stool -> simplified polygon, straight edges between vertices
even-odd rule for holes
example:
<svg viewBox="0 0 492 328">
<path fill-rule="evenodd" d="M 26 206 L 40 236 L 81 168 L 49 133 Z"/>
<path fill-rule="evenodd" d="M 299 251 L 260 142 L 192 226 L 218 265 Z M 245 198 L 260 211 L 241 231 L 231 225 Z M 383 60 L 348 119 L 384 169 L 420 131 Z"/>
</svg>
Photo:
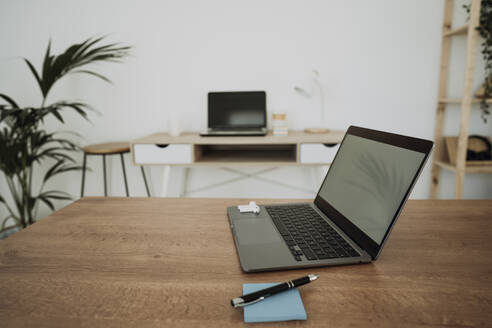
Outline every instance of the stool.
<svg viewBox="0 0 492 328">
<path fill-rule="evenodd" d="M 84 153 L 83 162 L 82 180 L 81 187 L 81 197 L 85 196 L 84 195 L 85 176 L 86 168 L 86 161 L 88 155 L 95 155 L 102 156 L 103 162 L 104 190 L 104 195 L 107 196 L 106 166 L 106 155 L 115 155 L 119 154 L 121 158 L 121 162 L 126 192 L 126 196 L 129 197 L 129 193 L 123 155 L 130 152 L 130 147 L 128 142 L 112 142 L 110 143 L 104 143 L 98 144 L 88 145 L 82 148 Z M 141 171 L 143 178 L 146 190 L 148 197 L 150 197 L 150 192 L 148 186 L 146 177 L 143 166 L 141 166 Z"/>
</svg>

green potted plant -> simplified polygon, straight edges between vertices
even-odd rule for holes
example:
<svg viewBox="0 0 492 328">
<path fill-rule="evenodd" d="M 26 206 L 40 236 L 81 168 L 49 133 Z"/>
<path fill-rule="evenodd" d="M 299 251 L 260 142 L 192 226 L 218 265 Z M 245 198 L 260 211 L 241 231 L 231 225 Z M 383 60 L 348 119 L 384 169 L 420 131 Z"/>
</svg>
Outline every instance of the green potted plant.
<svg viewBox="0 0 492 328">
<path fill-rule="evenodd" d="M 37 71 L 33 64 L 27 58 L 23 59 L 37 82 L 42 95 L 40 107 L 21 107 L 13 98 L 1 93 L 0 97 L 4 103 L 0 105 L 0 170 L 4 173 L 10 195 L 10 202 L 7 195 L 0 195 L 0 203 L 8 210 L 8 215 L 0 221 L 0 232 L 10 228 L 19 227 L 25 227 L 35 221 L 38 206 L 42 203 L 54 211 L 53 200 L 67 200 L 71 199 L 70 195 L 62 191 L 54 190 L 45 190 L 46 183 L 55 176 L 68 172 L 81 169 L 72 156 L 80 149 L 77 145 L 60 133 L 47 131 L 43 125 L 45 118 L 52 116 L 64 124 L 63 116 L 66 111 L 74 111 L 87 120 L 87 111 L 92 108 L 85 102 L 60 100 L 50 104 L 46 104 L 48 95 L 54 84 L 66 75 L 77 73 L 88 74 L 110 82 L 105 76 L 86 68 L 91 64 L 99 62 L 118 62 L 124 57 L 128 55 L 131 47 L 121 45 L 117 43 L 101 44 L 105 37 L 98 38 L 90 38 L 82 42 L 70 46 L 62 53 L 58 55 L 51 54 L 51 41 L 48 45 L 41 70 Z M 40 174 L 40 164 L 49 164 L 49 169 L 44 174 L 40 188 L 33 189 L 33 174 Z M 15 220 L 15 225 L 9 227 L 5 226 L 9 219 Z"/>
<path fill-rule="evenodd" d="M 481 44 L 482 49 L 481 53 L 485 63 L 485 76 L 483 84 L 477 95 L 481 100 L 480 105 L 482 112 L 482 118 L 485 123 L 487 122 L 487 118 L 490 113 L 488 100 L 492 97 L 492 0 L 482 0 L 480 6 L 480 10 L 479 25 L 476 29 L 483 40 Z M 470 12 L 471 5 L 468 4 L 463 6 L 469 14 Z"/>
</svg>

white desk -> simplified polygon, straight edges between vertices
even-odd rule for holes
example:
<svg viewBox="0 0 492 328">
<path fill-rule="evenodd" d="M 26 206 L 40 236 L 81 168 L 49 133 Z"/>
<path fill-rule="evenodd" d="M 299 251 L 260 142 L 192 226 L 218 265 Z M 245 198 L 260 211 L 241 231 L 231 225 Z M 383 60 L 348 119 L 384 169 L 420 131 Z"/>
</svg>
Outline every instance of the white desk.
<svg viewBox="0 0 492 328">
<path fill-rule="evenodd" d="M 312 134 L 290 130 L 288 136 L 274 136 L 270 133 L 265 136 L 243 137 L 202 137 L 197 133 L 184 133 L 176 138 L 164 133 L 157 133 L 131 142 L 131 156 L 133 165 L 159 165 L 164 166 L 163 182 L 161 196 L 167 196 L 169 187 L 169 179 L 172 167 L 182 167 L 186 170 L 183 175 L 183 184 L 180 195 L 185 196 L 187 192 L 187 179 L 190 168 L 201 166 L 214 166 L 238 174 L 240 179 L 245 178 L 254 178 L 272 182 L 258 175 L 282 166 L 302 166 L 317 170 L 330 164 L 344 135 L 344 131 L 334 131 L 324 134 Z M 245 166 L 268 167 L 253 174 L 243 173 L 238 169 Z M 221 185 L 239 180 L 235 178 L 221 183 Z M 297 187 L 282 183 L 286 187 L 295 188 Z"/>
</svg>

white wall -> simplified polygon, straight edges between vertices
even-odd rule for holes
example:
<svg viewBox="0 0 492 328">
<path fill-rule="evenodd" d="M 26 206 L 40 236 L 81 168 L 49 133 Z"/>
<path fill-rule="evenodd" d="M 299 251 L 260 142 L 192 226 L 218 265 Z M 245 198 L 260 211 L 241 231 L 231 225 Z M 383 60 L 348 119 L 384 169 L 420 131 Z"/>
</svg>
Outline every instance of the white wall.
<svg viewBox="0 0 492 328">
<path fill-rule="evenodd" d="M 72 115 L 65 126 L 48 121 L 48 129 L 74 130 L 84 136 L 81 144 L 137 138 L 154 132 L 166 130 L 169 117 L 179 118 L 185 130 L 200 131 L 206 126 L 206 93 L 210 90 L 236 90 L 263 89 L 268 92 L 268 110 L 286 109 L 291 129 L 301 129 L 314 123 L 316 103 L 302 99 L 294 93 L 292 86 L 304 81 L 314 67 L 319 70 L 325 87 L 327 114 L 330 128 L 344 129 L 353 124 L 433 139 L 438 77 L 443 1 L 410 1 L 376 0 L 324 1 L 262 0 L 237 1 L 225 0 L 193 1 L 107 1 L 3 0 L 0 4 L 0 92 L 11 95 L 23 105 L 38 105 L 41 99 L 34 80 L 18 56 L 30 58 L 39 68 L 47 42 L 52 38 L 54 51 L 60 51 L 70 44 L 94 35 L 110 34 L 110 41 L 120 41 L 134 46 L 133 55 L 122 65 L 103 64 L 97 67 L 114 81 L 114 86 L 89 77 L 75 76 L 59 82 L 51 95 L 51 100 L 79 98 L 86 100 L 100 110 L 102 116 L 93 115 L 89 124 Z M 253 180 L 247 180 L 205 192 L 196 193 L 189 196 L 274 197 L 312 197 L 314 193 L 294 192 Z M 463 83 L 464 37 L 457 37 L 453 42 L 450 94 L 458 97 Z M 465 193 L 466 198 L 488 198 L 492 197 L 491 176 L 475 175 L 466 178 Z M 265 176 L 282 181 L 287 177 L 303 188 L 312 188 L 313 181 L 309 171 L 292 168 L 284 168 Z M 196 188 L 212 181 L 226 180 L 229 175 L 213 169 L 197 169 L 191 173 L 190 188 Z M 87 195 L 102 195 L 101 162 L 94 159 L 89 162 L 95 171 L 88 176 Z M 116 156 L 110 163 L 112 173 L 111 194 L 124 195 L 119 160 Z M 79 195 L 80 175 L 74 174 L 58 180 L 53 186 Z M 430 164 L 413 191 L 413 198 L 428 198 Z M 138 168 L 132 166 L 129 170 L 132 195 L 145 195 Z M 471 131 L 491 135 L 491 124 L 482 124 L 477 108 L 473 114 Z M 457 105 L 448 117 L 446 130 L 447 134 L 458 134 Z M 455 176 L 444 171 L 443 196 L 452 197 Z M 155 167 L 151 172 L 154 192 L 159 190 L 161 172 Z M 466 15 L 458 3 L 455 7 L 456 25 L 463 25 Z M 0 193 L 7 192 L 1 179 Z M 483 66 L 479 59 L 479 77 Z"/>
</svg>

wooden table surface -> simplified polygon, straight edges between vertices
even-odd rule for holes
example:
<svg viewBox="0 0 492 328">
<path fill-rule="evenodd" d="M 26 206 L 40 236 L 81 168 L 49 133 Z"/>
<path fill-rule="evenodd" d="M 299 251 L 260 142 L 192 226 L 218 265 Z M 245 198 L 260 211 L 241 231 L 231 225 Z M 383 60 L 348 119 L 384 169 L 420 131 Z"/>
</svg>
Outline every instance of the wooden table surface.
<svg viewBox="0 0 492 328">
<path fill-rule="evenodd" d="M 379 259 L 371 264 L 265 273 L 247 274 L 241 272 L 226 214 L 226 206 L 248 203 L 248 199 L 85 198 L 72 204 L 22 231 L 0 242 L 0 327 L 218 327 L 244 325 L 242 310 L 231 308 L 229 300 L 241 294 L 242 283 L 282 281 L 313 272 L 321 274 L 319 280 L 300 289 L 308 317 L 307 321 L 266 324 L 256 324 L 252 326 L 383 327 L 429 326 L 487 327 L 492 325 L 492 201 L 409 201 Z M 257 200 L 258 203 L 279 203 L 287 200 Z"/>
<path fill-rule="evenodd" d="M 231 136 L 214 136 L 213 138 L 200 136 L 200 134 L 195 132 L 185 132 L 177 136 L 171 136 L 166 133 L 157 133 L 141 138 L 132 141 L 131 144 L 209 144 L 229 145 L 234 144 L 252 144 L 256 145 L 263 144 L 288 144 L 311 143 L 340 143 L 345 135 L 345 131 L 331 130 L 327 133 L 308 133 L 301 131 L 294 131 L 290 130 L 287 136 L 274 136 L 271 130 L 264 136 L 249 136 L 245 137 Z"/>
</svg>

